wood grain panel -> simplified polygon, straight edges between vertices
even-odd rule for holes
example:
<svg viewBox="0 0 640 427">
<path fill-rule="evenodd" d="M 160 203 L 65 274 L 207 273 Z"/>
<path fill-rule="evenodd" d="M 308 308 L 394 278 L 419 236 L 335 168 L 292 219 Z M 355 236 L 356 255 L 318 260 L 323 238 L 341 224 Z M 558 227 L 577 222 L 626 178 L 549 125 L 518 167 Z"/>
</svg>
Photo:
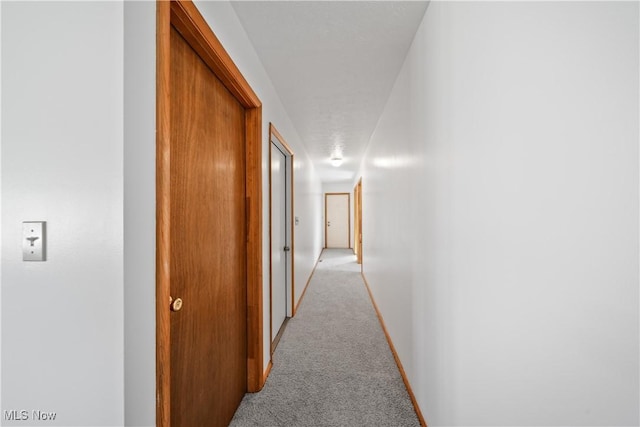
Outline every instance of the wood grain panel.
<svg viewBox="0 0 640 427">
<path fill-rule="evenodd" d="M 255 108 L 247 109 L 245 114 L 247 143 L 246 150 L 246 197 L 249 204 L 247 208 L 247 293 L 248 315 L 248 374 L 247 379 L 249 392 L 256 392 L 261 390 L 264 385 L 263 368 L 263 315 L 262 234 L 263 230 L 262 225 L 262 107 L 258 106 Z"/>
<path fill-rule="evenodd" d="M 176 30 L 171 31 L 171 236 L 171 295 L 184 301 L 183 310 L 171 314 L 171 425 L 184 427 L 197 425 L 224 426 L 228 424 L 246 391 L 247 330 L 245 188 L 245 112 L 243 107 L 216 77 Z"/>
<path fill-rule="evenodd" d="M 259 99 L 235 64 L 229 56 L 196 7 L 191 1 L 173 1 L 171 5 L 171 22 L 176 28 L 225 86 L 245 108 L 254 108 L 261 105 Z"/>
<path fill-rule="evenodd" d="M 261 149 L 262 145 L 262 110 L 260 101 L 194 5 L 190 0 L 157 0 L 157 45 L 156 49 L 157 65 L 157 150 L 156 159 L 157 209 L 156 326 L 157 425 L 163 427 L 171 426 L 171 384 L 176 374 L 170 368 L 171 338 L 169 303 L 171 276 L 170 260 L 175 248 L 171 248 L 171 191 L 173 187 L 170 177 L 171 166 L 173 161 L 170 144 L 172 126 L 171 119 L 171 82 L 170 67 L 172 54 L 170 43 L 171 27 L 175 28 L 229 92 L 244 108 L 245 165 L 244 188 L 245 212 L 242 216 L 245 233 L 245 263 L 246 270 L 245 293 L 246 354 L 245 358 L 246 378 L 245 385 L 248 391 L 258 391 L 264 386 L 262 328 L 262 193 Z M 199 425 L 191 420 L 188 425 Z"/>
<path fill-rule="evenodd" d="M 168 59 L 170 52 L 170 6 L 168 2 L 162 1 L 157 3 L 157 22 L 156 89 L 157 93 L 156 118 L 157 131 L 156 136 L 156 395 L 156 422 L 158 426 L 168 426 L 170 422 L 170 320 L 169 316 L 170 278 L 170 269 L 169 265 L 170 253 L 170 155 L 170 110 L 169 99 L 170 63 Z"/>
</svg>

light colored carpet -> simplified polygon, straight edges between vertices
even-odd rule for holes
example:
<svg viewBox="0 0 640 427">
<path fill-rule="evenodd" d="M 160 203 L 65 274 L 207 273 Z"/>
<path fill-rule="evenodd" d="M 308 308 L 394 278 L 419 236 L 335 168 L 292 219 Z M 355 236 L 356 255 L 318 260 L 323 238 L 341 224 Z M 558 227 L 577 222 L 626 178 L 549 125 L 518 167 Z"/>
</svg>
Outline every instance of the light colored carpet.
<svg viewBox="0 0 640 427">
<path fill-rule="evenodd" d="M 256 426 L 267 427 L 288 426 L 416 426 L 420 425 L 378 320 L 351 250 L 331 250 L 324 251 L 297 313 L 288 323 L 273 357 L 273 368 L 262 391 L 245 396 L 231 423 L 233 427 Z"/>
</svg>

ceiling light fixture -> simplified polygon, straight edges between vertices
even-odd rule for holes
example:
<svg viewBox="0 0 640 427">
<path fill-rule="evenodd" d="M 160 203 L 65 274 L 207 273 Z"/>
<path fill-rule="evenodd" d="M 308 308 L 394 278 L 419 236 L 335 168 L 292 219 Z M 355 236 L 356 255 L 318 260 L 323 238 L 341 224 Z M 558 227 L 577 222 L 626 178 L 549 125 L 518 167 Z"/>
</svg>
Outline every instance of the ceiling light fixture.
<svg viewBox="0 0 640 427">
<path fill-rule="evenodd" d="M 343 160 L 342 157 L 335 156 L 330 159 L 332 166 L 337 167 L 338 167 L 342 164 Z"/>
</svg>

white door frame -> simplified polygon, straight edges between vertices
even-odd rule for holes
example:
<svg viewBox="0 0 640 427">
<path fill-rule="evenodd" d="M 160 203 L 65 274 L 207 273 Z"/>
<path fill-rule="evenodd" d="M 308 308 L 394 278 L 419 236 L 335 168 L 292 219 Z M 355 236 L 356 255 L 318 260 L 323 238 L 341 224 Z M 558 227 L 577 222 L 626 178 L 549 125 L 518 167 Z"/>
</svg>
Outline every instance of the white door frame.
<svg viewBox="0 0 640 427">
<path fill-rule="evenodd" d="M 293 173 L 294 157 L 294 153 L 272 123 L 270 123 L 269 168 L 269 234 L 270 238 L 269 251 L 269 260 L 270 264 L 269 271 L 270 277 L 269 310 L 271 354 L 275 349 L 275 345 L 277 345 L 277 340 L 274 344 L 273 319 L 273 302 L 272 298 L 273 292 L 273 262 L 272 243 L 273 239 L 272 232 L 273 216 L 272 195 L 271 160 L 271 145 L 276 147 L 285 155 L 286 184 L 285 193 L 286 204 L 285 207 L 289 215 L 288 220 L 286 225 L 287 245 L 290 249 L 286 254 L 287 258 L 287 268 L 286 293 L 287 297 L 286 317 L 289 318 L 295 314 L 294 307 L 294 292 L 295 288 L 294 277 L 294 259 L 295 255 L 294 238 L 294 178 Z"/>
</svg>

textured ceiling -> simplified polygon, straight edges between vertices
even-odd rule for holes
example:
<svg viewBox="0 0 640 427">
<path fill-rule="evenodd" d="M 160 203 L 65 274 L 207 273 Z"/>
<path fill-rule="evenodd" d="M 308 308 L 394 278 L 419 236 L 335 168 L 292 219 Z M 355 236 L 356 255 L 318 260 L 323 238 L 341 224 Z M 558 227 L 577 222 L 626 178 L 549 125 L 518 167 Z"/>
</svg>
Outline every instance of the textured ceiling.
<svg viewBox="0 0 640 427">
<path fill-rule="evenodd" d="M 323 182 L 350 181 L 354 179 L 367 143 L 376 125 L 427 6 L 427 2 L 409 1 L 239 1 L 232 4 L 275 87 Z M 338 151 L 345 160 L 338 169 L 330 165 L 330 157 Z"/>
</svg>

